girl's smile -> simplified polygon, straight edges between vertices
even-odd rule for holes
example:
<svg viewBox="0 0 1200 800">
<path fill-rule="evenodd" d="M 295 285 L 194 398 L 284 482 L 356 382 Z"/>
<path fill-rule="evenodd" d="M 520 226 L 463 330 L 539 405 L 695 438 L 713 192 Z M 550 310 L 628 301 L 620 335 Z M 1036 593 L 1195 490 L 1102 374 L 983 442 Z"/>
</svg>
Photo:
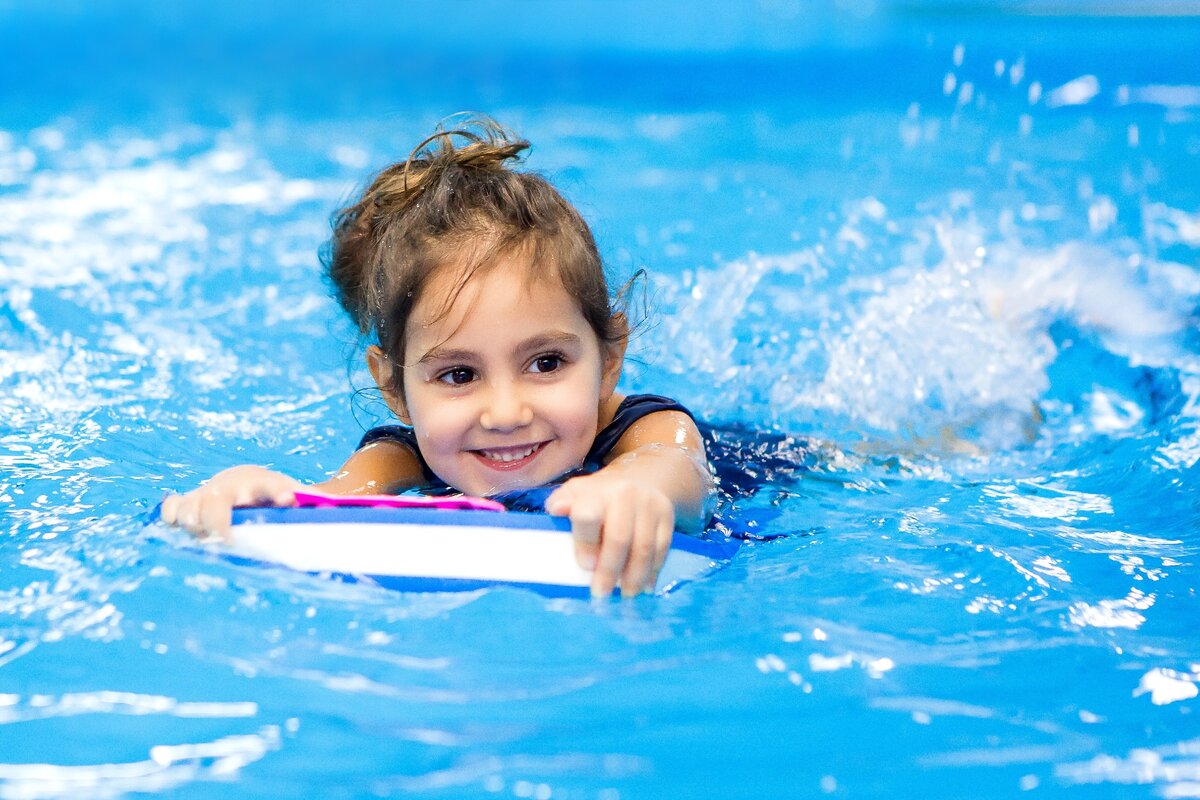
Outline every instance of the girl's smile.
<svg viewBox="0 0 1200 800">
<path fill-rule="evenodd" d="M 527 447 L 523 446 L 516 446 L 473 451 L 475 455 L 487 466 L 493 469 L 506 471 L 519 469 L 525 466 L 540 452 L 547 442 L 541 442 Z"/>
<path fill-rule="evenodd" d="M 574 300 L 554 275 L 528 280 L 533 267 L 521 255 L 511 255 L 468 280 L 447 310 L 445 300 L 454 292 L 459 273 L 451 268 L 434 277 L 415 305 L 406 329 L 403 397 L 388 395 L 394 411 L 417 431 L 419 449 L 430 469 L 447 484 L 469 494 L 484 495 L 545 484 L 582 464 L 600 428 L 613 416 L 609 404 L 620 372 L 621 353 L 601 343 Z"/>
</svg>

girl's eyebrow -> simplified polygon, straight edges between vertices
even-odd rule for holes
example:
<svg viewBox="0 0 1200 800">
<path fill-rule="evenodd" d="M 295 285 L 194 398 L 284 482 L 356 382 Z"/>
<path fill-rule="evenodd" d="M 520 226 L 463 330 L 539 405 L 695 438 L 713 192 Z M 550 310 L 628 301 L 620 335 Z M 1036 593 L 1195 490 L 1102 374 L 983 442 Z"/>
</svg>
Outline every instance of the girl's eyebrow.
<svg viewBox="0 0 1200 800">
<path fill-rule="evenodd" d="M 445 361 L 466 362 L 474 360 L 476 356 L 472 351 L 464 349 L 454 349 L 450 348 L 434 347 L 423 355 L 416 363 L 421 364 L 437 361 Z"/>
<path fill-rule="evenodd" d="M 555 331 L 538 334 L 520 343 L 517 347 L 517 352 L 525 352 L 550 347 L 567 347 L 577 345 L 582 341 L 579 336 L 571 333 L 560 331 Z M 421 357 L 417 363 L 422 364 L 432 362 L 470 362 L 478 358 L 477 354 L 471 350 L 455 348 L 446 348 L 435 346 Z"/>
<path fill-rule="evenodd" d="M 519 345 L 518 350 L 522 352 L 541 349 L 548 347 L 565 347 L 579 344 L 581 340 L 579 336 L 571 333 L 559 331 L 554 331 L 536 335 L 526 340 Z"/>
</svg>

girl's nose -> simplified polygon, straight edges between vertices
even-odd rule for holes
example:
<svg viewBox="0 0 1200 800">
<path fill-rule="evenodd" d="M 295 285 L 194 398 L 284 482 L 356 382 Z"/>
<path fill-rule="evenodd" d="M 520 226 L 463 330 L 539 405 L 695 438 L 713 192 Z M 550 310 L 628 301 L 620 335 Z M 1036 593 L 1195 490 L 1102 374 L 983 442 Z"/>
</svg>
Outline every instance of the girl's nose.
<svg viewBox="0 0 1200 800">
<path fill-rule="evenodd" d="M 511 387 L 500 387 L 490 393 L 488 401 L 480 415 L 480 424 L 485 429 L 503 432 L 514 430 L 529 425 L 533 419 L 533 410 L 524 400 L 520 392 Z"/>
</svg>

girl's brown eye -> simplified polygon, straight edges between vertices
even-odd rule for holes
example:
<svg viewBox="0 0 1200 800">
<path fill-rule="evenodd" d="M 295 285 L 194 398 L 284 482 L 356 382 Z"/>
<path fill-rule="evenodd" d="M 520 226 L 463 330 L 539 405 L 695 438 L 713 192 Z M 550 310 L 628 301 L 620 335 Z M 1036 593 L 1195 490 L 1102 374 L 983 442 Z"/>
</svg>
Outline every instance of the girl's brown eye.
<svg viewBox="0 0 1200 800">
<path fill-rule="evenodd" d="M 552 372 L 558 369 L 562 366 L 562 357 L 557 355 L 545 355 L 537 357 L 532 363 L 531 371 L 538 373 L 545 373 Z"/>
<path fill-rule="evenodd" d="M 447 371 L 438 376 L 437 380 L 443 383 L 456 386 L 464 385 L 470 382 L 474 379 L 474 371 L 467 368 L 456 368 Z"/>
</svg>

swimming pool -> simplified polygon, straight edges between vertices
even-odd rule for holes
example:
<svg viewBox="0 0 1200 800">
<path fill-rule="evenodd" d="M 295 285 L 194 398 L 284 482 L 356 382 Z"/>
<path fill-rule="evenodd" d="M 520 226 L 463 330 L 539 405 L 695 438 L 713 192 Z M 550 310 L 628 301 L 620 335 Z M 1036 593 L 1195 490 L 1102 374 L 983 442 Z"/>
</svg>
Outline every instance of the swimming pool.
<svg viewBox="0 0 1200 800">
<path fill-rule="evenodd" d="M 1006 5 L 840 2 L 812 8 L 778 0 L 728 16 L 715 2 L 655 13 L 621 2 L 572 17 L 561 4 L 483 5 L 462 25 L 371 6 L 157 6 L 131 2 L 43 11 L 0 3 L 0 233 L 0 796 L 445 797 L 1005 797 L 1018 796 L 1200 797 L 1198 578 L 1200 395 L 1200 122 L 1197 17 L 1104 18 L 1104 4 Z M 465 595 L 403 595 L 225 562 L 143 528 L 144 512 L 162 496 L 237 462 L 262 462 L 314 481 L 336 467 L 382 409 L 365 394 L 366 371 L 347 367 L 354 339 L 319 281 L 316 256 L 331 210 L 373 169 L 401 156 L 445 112 L 487 110 L 535 142 L 531 166 L 549 174 L 589 217 L 615 276 L 649 267 L 651 306 L 625 386 L 674 394 L 713 424 L 724 463 L 751 471 L 725 507 L 766 520 L 727 570 L 669 596 L 599 607 L 506 589 Z"/>
</svg>

